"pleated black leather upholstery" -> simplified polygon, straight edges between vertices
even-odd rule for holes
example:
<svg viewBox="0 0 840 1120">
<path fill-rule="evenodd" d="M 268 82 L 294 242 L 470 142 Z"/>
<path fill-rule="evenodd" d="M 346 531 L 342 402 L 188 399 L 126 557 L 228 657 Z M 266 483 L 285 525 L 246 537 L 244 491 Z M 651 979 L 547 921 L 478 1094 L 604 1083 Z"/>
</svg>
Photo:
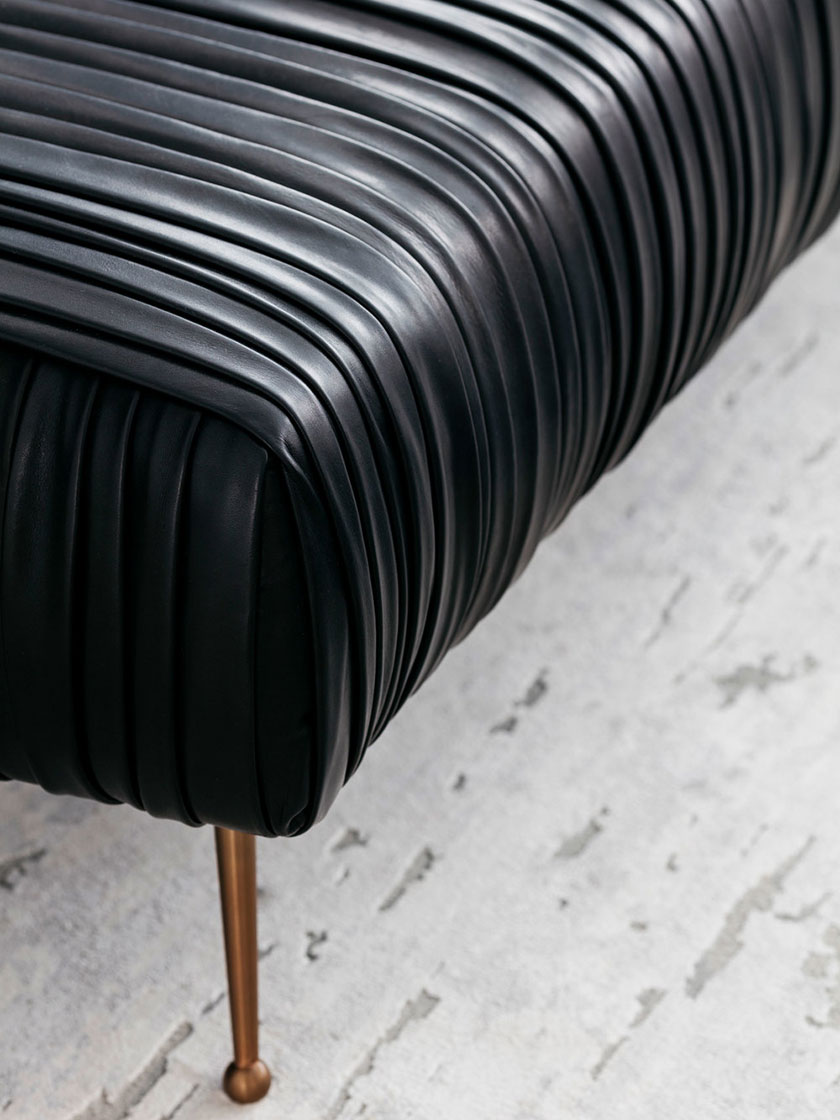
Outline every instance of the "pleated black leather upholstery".
<svg viewBox="0 0 840 1120">
<path fill-rule="evenodd" d="M 154 814 L 195 822 L 236 820 L 243 827 L 293 832 L 309 801 L 308 757 L 312 716 L 312 648 L 302 563 L 283 481 L 272 455 L 234 425 L 152 392 L 5 344 L 0 353 L 0 490 L 5 496 L 0 525 L 0 650 L 0 766 L 7 775 L 38 782 L 48 790 L 130 803 Z"/>
<path fill-rule="evenodd" d="M 0 771 L 64 790 L 131 801 L 166 816 L 220 822 L 265 833 L 298 832 L 319 818 L 401 702 L 490 608 L 577 499 L 630 449 L 646 425 L 754 304 L 780 269 L 827 227 L 840 205 L 840 7 L 835 0 L 366 0 L 343 4 L 311 0 L 67 0 L 0 0 L 0 336 L 28 349 L 7 357 L 0 389 L 4 474 Z M 293 575 L 263 595 L 260 573 L 285 565 Z M 36 352 L 76 364 L 37 359 L 26 378 L 7 373 Z M 290 712 L 282 702 L 290 679 L 302 680 Z"/>
</svg>

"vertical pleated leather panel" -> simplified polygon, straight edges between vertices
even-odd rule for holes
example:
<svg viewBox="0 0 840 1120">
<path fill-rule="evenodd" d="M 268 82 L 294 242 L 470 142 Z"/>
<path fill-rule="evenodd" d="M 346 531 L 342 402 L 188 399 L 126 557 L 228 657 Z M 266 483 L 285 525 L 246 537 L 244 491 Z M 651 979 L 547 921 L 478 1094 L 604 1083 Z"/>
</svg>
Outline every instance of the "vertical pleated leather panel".
<svg viewBox="0 0 840 1120">
<path fill-rule="evenodd" d="M 264 833 L 293 832 L 306 797 L 311 743 L 311 662 L 307 604 L 290 512 L 268 452 L 228 423 L 154 394 L 40 355 L 4 346 L 0 351 L 0 427 L 3 448 L 0 605 L 0 774 L 37 782 L 48 790 L 132 804 L 155 815 L 196 823 L 211 821 Z M 293 758 L 276 715 L 278 703 L 289 711 Z M 271 530 L 263 532 L 266 499 L 271 503 Z M 257 695 L 257 655 L 263 682 Z M 275 781 L 265 783 L 264 765 Z M 283 633 L 287 616 L 293 632 Z"/>
<path fill-rule="evenodd" d="M 605 471 L 626 456 L 648 424 L 755 304 L 780 270 L 826 228 L 840 207 L 840 6 L 829 0 L 0 0 L 0 335 L 100 372 L 104 380 L 88 390 L 66 387 L 66 422 L 23 409 L 21 423 L 62 445 L 68 480 L 85 478 L 84 456 L 75 461 L 69 424 L 95 431 L 108 377 L 125 385 L 107 438 L 135 510 L 97 528 L 127 551 L 106 595 L 149 604 L 147 616 L 121 619 L 120 648 L 142 651 L 140 663 L 123 665 L 113 707 L 93 699 L 116 672 L 101 654 L 83 711 L 72 689 L 55 698 L 65 764 L 89 792 L 103 779 L 75 738 L 126 716 L 111 795 L 197 818 L 224 805 L 222 754 L 209 747 L 195 787 L 168 801 L 182 772 L 191 783 L 202 737 L 222 728 L 232 757 L 252 760 L 242 779 L 242 827 L 272 817 L 271 829 L 297 831 L 318 819 L 396 710 L 524 569 L 539 541 Z M 251 756 L 269 709 L 234 709 L 225 692 L 253 692 L 285 724 L 254 648 L 279 654 L 277 640 L 248 637 L 246 588 L 274 586 L 252 536 L 226 532 L 268 505 L 268 470 L 288 496 L 308 589 L 315 694 L 304 771 L 292 752 Z M 195 479 L 212 478 L 229 560 L 212 550 L 179 557 L 174 538 L 202 505 Z M 228 464 L 206 453 L 211 414 L 232 423 L 268 454 L 259 497 L 237 451 L 219 435 Z M 176 415 L 132 414 L 132 392 L 159 391 L 202 416 L 195 432 Z M 148 665 L 159 629 L 171 637 L 173 616 L 201 637 L 195 662 L 164 641 L 156 666 Z M 69 547 L 78 530 L 68 492 L 48 485 L 44 493 Z M 218 598 L 218 637 L 229 643 L 228 684 L 209 640 L 206 606 Z M 219 686 L 208 707 L 193 706 L 205 677 Z M 61 621 L 65 645 L 84 603 Z M 152 535 L 163 543 L 150 569 Z M 82 548 L 73 567 L 95 562 Z"/>
<path fill-rule="evenodd" d="M 17 347 L 6 347 L 0 368 L 4 371 L 0 381 L 0 573 L 2 573 L 2 551 L 10 492 L 10 480 L 17 441 L 18 428 L 32 373 L 33 357 Z M 14 775 L 29 781 L 36 781 L 23 746 L 19 730 L 12 708 L 12 694 L 6 649 L 8 644 L 2 606 L 2 578 L 0 578 L 0 747 L 0 775 L 7 777 Z"/>
<path fill-rule="evenodd" d="M 7 484 L 0 578 L 6 670 L 13 709 L 33 776 L 46 790 L 105 796 L 85 752 L 84 707 L 77 686 L 81 679 L 81 667 L 75 655 L 78 646 L 81 600 L 79 579 L 85 529 L 85 476 L 90 422 L 99 386 L 98 377 L 64 379 L 54 362 L 45 361 L 33 371 L 19 418 Z"/>
</svg>

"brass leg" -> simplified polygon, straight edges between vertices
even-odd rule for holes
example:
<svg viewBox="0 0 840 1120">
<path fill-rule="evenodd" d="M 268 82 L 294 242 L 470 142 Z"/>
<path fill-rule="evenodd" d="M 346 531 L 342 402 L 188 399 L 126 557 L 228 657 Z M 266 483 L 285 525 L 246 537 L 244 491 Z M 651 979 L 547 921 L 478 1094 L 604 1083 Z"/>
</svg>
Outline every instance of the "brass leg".
<svg viewBox="0 0 840 1120">
<path fill-rule="evenodd" d="M 258 964 L 257 941 L 256 851 L 255 836 L 217 827 L 215 833 L 233 1039 L 234 1059 L 224 1074 L 223 1087 L 230 1098 L 239 1103 L 252 1103 L 266 1096 L 271 1082 L 271 1074 L 258 1055 Z"/>
</svg>

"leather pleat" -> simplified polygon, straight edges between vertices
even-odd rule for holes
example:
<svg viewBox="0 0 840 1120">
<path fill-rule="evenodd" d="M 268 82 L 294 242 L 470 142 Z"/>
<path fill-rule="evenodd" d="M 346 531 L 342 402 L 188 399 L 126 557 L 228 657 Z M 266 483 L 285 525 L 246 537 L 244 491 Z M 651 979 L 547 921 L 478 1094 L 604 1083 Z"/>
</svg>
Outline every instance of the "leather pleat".
<svg viewBox="0 0 840 1120">
<path fill-rule="evenodd" d="M 313 664 L 305 579 L 288 494 L 271 455 L 239 428 L 208 413 L 118 380 L 4 344 L 0 349 L 0 416 L 2 420 L 2 579 L 0 583 L 0 774 L 40 783 L 48 790 L 131 804 L 153 814 L 196 824 L 207 821 L 265 832 L 297 832 L 310 788 Z"/>
<path fill-rule="evenodd" d="M 269 834 L 300 832 L 320 817 L 400 705 L 496 602 L 576 501 L 631 449 L 648 424 L 755 305 L 779 271 L 826 229 L 840 206 L 840 14 L 834 0 L 230 0 L 0 0 L 0 335 L 11 344 L 0 386 L 1 599 L 0 772 L 196 823 L 210 820 Z"/>
</svg>

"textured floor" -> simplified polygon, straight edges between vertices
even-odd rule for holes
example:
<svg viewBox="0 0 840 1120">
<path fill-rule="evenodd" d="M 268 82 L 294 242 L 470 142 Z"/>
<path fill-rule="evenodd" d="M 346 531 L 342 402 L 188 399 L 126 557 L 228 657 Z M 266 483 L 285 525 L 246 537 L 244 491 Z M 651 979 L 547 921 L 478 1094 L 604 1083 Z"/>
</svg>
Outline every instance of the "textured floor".
<svg viewBox="0 0 840 1120">
<path fill-rule="evenodd" d="M 787 275 L 720 356 L 658 421 L 632 456 L 585 500 L 488 620 L 453 654 L 378 743 L 329 818 L 302 840 L 260 844 L 263 1051 L 277 1078 L 269 1098 L 246 1116 L 276 1120 L 673 1120 L 827 1120 L 840 1110 L 840 228 Z M 206 1120 L 243 1115 L 216 1088 L 229 1044 L 211 835 L 10 785 L 0 789 L 0 1119 L 10 1120 Z"/>
</svg>

